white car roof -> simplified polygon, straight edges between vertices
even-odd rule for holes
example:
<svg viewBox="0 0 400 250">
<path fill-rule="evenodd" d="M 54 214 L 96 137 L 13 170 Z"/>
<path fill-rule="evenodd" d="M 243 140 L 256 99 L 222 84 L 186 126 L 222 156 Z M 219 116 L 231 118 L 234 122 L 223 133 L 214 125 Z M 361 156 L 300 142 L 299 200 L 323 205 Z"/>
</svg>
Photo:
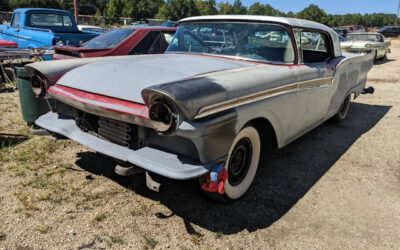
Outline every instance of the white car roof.
<svg viewBox="0 0 400 250">
<path fill-rule="evenodd" d="M 231 21 L 258 22 L 269 22 L 280 23 L 289 26 L 299 28 L 304 28 L 321 30 L 326 32 L 332 37 L 334 48 L 335 57 L 342 56 L 339 39 L 337 34 L 334 30 L 327 26 L 313 21 L 305 20 L 301 19 L 280 17 L 270 16 L 246 15 L 211 15 L 209 16 L 200 16 L 185 18 L 178 21 L 179 24 L 188 22 L 205 21 L 224 21 L 222 20 Z"/>
</svg>

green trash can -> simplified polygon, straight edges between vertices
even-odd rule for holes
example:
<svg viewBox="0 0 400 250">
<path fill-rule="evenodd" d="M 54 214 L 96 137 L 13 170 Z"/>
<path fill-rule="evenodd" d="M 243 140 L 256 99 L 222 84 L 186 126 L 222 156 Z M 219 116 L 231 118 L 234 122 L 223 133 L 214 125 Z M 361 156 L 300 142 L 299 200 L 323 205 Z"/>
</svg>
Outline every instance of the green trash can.
<svg viewBox="0 0 400 250">
<path fill-rule="evenodd" d="M 40 99 L 36 97 L 32 90 L 30 82 L 31 78 L 27 71 L 26 71 L 24 67 L 16 67 L 15 70 L 17 78 L 17 84 L 19 91 L 19 95 L 21 107 L 22 115 L 25 122 L 27 122 L 28 126 L 34 125 L 34 121 L 40 116 L 46 113 L 50 110 L 49 107 L 44 99 Z"/>
</svg>

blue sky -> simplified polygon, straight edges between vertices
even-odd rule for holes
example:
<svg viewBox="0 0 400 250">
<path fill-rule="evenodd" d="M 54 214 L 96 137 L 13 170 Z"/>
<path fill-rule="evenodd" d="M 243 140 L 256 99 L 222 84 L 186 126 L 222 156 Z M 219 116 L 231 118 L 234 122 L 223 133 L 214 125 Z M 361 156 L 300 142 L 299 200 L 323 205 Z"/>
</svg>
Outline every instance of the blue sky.
<svg viewBox="0 0 400 250">
<path fill-rule="evenodd" d="M 311 4 L 315 4 L 326 11 L 329 14 L 336 14 L 359 13 L 363 14 L 368 13 L 397 13 L 397 9 L 399 0 L 241 0 L 244 5 L 249 6 L 255 2 L 259 2 L 263 4 L 267 3 L 279 10 L 286 12 L 292 11 L 295 13 L 303 9 Z M 222 2 L 227 1 L 225 0 L 217 0 L 217 2 Z M 231 4 L 235 0 L 228 0 Z"/>
</svg>

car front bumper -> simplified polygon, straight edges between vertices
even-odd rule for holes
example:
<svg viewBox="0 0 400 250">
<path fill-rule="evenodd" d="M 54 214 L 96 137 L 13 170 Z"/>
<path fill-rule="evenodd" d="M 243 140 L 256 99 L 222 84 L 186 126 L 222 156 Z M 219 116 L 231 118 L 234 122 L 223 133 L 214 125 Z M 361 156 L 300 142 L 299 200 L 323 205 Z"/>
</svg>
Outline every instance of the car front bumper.
<svg viewBox="0 0 400 250">
<path fill-rule="evenodd" d="M 133 150 L 110 142 L 84 132 L 77 126 L 74 119 L 66 117 L 61 117 L 56 113 L 50 112 L 38 118 L 35 122 L 38 126 L 55 133 L 60 134 L 100 153 L 122 161 L 131 163 L 144 169 L 172 179 L 178 179 L 182 180 L 195 178 L 203 175 L 209 172 L 212 167 L 221 162 L 214 162 L 205 165 L 177 155 L 149 147 L 144 147 L 137 150 Z"/>
</svg>

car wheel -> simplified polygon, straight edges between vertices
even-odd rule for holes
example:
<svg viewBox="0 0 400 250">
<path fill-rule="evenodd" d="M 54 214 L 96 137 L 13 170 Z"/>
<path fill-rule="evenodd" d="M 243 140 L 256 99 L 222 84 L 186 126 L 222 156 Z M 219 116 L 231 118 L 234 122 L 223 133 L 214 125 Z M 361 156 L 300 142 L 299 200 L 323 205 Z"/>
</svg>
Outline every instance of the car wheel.
<svg viewBox="0 0 400 250">
<path fill-rule="evenodd" d="M 257 130 L 252 126 L 247 126 L 238 133 L 233 142 L 227 159 L 225 164 L 225 168 L 228 173 L 228 177 L 224 184 L 224 188 L 225 194 L 221 196 L 218 192 L 214 193 L 209 193 L 205 192 L 207 196 L 215 200 L 220 201 L 236 200 L 243 196 L 249 188 L 253 181 L 258 167 L 260 155 L 261 145 L 260 136 Z"/>
<path fill-rule="evenodd" d="M 345 99 L 340 108 L 337 114 L 333 116 L 331 120 L 334 122 L 342 122 L 346 117 L 350 106 L 351 98 L 351 94 L 349 94 Z"/>
<path fill-rule="evenodd" d="M 375 51 L 374 56 L 373 62 L 375 63 L 376 62 L 378 58 L 377 57 L 377 51 Z"/>
</svg>

